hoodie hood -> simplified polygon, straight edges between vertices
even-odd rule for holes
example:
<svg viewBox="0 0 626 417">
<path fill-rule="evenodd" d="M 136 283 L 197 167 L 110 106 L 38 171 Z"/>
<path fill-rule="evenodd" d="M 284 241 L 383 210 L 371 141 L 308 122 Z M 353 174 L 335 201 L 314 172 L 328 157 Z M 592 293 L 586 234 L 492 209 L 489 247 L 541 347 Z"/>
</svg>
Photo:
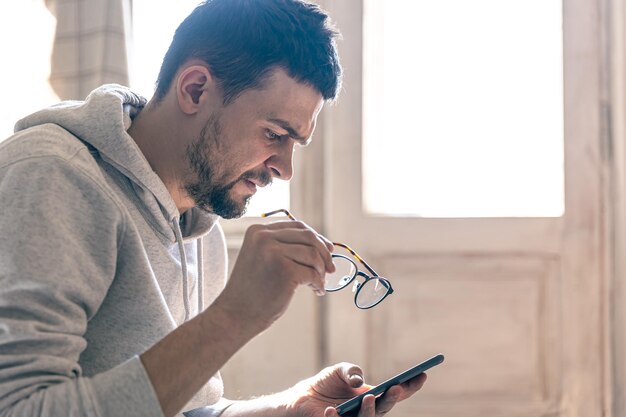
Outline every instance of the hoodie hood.
<svg viewBox="0 0 626 417">
<path fill-rule="evenodd" d="M 134 118 L 148 102 L 145 98 L 120 85 L 109 84 L 96 89 L 83 101 L 66 101 L 37 112 L 17 122 L 15 132 L 43 124 L 52 123 L 60 126 L 82 140 L 97 151 L 103 160 L 126 177 L 138 198 L 143 204 L 139 207 L 154 229 L 165 239 L 170 242 L 176 242 L 178 231 L 185 240 L 201 237 L 206 234 L 216 222 L 218 216 L 194 207 L 185 213 L 181 222 L 180 215 L 173 199 L 165 186 L 148 162 L 135 142 L 127 132 Z M 177 225 L 183 223 L 182 230 L 176 231 Z"/>
</svg>

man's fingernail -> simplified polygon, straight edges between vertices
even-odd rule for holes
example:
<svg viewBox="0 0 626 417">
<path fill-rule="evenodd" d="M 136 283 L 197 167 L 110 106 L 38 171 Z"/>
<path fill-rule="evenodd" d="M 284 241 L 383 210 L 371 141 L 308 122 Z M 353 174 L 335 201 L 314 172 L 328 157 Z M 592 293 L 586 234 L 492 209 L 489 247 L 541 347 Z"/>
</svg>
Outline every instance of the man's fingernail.
<svg viewBox="0 0 626 417">
<path fill-rule="evenodd" d="M 349 376 L 349 380 L 352 382 L 359 382 L 359 383 L 363 380 L 361 376 L 357 374 L 353 374 Z"/>
</svg>

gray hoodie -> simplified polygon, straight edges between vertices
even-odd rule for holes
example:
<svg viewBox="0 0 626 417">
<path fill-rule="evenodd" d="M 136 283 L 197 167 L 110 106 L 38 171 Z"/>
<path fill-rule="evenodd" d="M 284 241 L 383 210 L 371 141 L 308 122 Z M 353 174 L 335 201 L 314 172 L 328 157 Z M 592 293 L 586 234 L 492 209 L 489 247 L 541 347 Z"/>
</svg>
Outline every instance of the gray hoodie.
<svg viewBox="0 0 626 417">
<path fill-rule="evenodd" d="M 226 277 L 226 253 L 223 233 L 215 216 L 194 208 L 181 217 L 170 194 L 127 132 L 133 118 L 145 104 L 145 100 L 122 86 L 106 85 L 92 92 L 85 102 L 66 102 L 36 113 L 16 123 L 16 134 L 0 144 L 0 339 L 0 416 L 93 416 L 106 417 L 137 416 L 163 416 L 159 403 L 139 355 L 212 302 L 223 288 Z M 215 403 L 224 393 L 219 373 L 212 378 L 185 408 L 189 409 Z M 202 415 L 218 415 L 219 405 Z"/>
</svg>

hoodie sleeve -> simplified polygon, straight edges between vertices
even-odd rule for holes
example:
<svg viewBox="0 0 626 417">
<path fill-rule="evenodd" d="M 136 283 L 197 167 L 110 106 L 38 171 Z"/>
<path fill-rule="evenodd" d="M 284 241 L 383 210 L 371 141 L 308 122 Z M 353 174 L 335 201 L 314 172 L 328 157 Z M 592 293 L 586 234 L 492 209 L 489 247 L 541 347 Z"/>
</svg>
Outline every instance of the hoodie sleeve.
<svg viewBox="0 0 626 417">
<path fill-rule="evenodd" d="M 124 210 L 96 177 L 99 173 L 85 168 L 88 160 L 84 149 L 71 156 L 37 155 L 7 162 L 0 161 L 0 293 L 0 416 L 96 416 L 101 417 L 138 416 L 163 416 L 162 411 L 148 376 L 137 356 L 105 372 L 89 377 L 82 376 L 79 358 L 86 345 L 84 336 L 88 322 L 97 312 L 115 275 L 117 252 L 126 228 Z"/>
</svg>

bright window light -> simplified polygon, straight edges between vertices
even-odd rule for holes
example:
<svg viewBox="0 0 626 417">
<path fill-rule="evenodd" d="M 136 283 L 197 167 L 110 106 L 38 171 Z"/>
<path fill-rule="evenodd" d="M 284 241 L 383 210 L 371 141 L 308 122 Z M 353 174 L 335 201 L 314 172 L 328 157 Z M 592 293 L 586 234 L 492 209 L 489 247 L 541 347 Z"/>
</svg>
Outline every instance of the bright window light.
<svg viewBox="0 0 626 417">
<path fill-rule="evenodd" d="M 364 0 L 364 94 L 363 201 L 365 210 L 371 214 L 397 216 L 448 217 L 559 217 L 564 212 L 563 133 L 563 76 L 562 1 L 558 0 L 415 0 Z"/>
<path fill-rule="evenodd" d="M 44 4 L 43 0 L 0 1 L 0 49 L 3 64 L 0 68 L 0 89 L 4 98 L 0 101 L 0 142 L 12 134 L 16 121 L 34 112 L 60 101 L 50 86 L 48 80 L 50 72 L 50 59 L 56 22 L 54 18 Z"/>
</svg>

